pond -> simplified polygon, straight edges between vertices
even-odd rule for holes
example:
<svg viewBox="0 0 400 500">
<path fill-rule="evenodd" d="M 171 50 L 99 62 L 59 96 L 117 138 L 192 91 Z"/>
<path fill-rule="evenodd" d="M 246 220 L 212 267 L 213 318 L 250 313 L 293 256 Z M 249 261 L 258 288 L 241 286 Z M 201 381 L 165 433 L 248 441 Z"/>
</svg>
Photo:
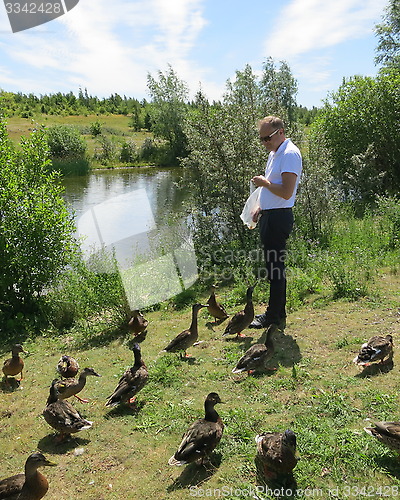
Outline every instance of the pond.
<svg viewBox="0 0 400 500">
<path fill-rule="evenodd" d="M 68 205 L 76 216 L 77 227 L 84 256 L 97 272 L 115 272 L 115 262 L 121 277 L 128 301 L 132 309 L 139 309 L 162 301 L 173 296 L 192 285 L 197 278 L 197 266 L 195 254 L 186 216 L 182 217 L 180 221 L 171 222 L 171 216 L 182 212 L 182 202 L 187 194 L 186 190 L 178 187 L 177 183 L 181 177 L 181 169 L 135 168 L 95 171 L 86 176 L 65 178 L 63 182 L 65 189 L 64 197 Z"/>
</svg>

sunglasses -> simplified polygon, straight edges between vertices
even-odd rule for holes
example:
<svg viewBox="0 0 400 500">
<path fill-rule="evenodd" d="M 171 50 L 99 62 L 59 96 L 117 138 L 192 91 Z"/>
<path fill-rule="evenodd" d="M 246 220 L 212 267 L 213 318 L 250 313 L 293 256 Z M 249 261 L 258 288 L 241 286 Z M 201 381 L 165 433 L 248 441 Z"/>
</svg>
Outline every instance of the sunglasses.
<svg viewBox="0 0 400 500">
<path fill-rule="evenodd" d="M 259 138 L 261 142 L 267 142 L 271 140 L 271 138 L 281 129 L 277 129 L 269 135 L 267 136 L 261 137 Z"/>
</svg>

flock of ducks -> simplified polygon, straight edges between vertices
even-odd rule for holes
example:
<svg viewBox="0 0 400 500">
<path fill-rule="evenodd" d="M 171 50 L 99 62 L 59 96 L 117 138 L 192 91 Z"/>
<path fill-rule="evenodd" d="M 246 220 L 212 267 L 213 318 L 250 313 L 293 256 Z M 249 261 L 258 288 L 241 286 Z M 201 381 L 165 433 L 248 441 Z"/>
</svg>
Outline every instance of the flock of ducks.
<svg viewBox="0 0 400 500">
<path fill-rule="evenodd" d="M 57 370 L 61 378 L 52 380 L 46 406 L 42 413 L 45 420 L 57 433 L 55 441 L 60 442 L 70 438 L 72 434 L 91 428 L 92 422 L 83 418 L 67 399 L 74 397 L 83 403 L 89 402 L 76 395 L 85 387 L 87 376 L 101 377 L 93 368 L 83 368 L 78 377 L 79 363 L 72 356 L 62 355 L 57 365 Z M 195 462 L 201 464 L 210 460 L 210 456 L 222 438 L 224 425 L 214 406 L 222 403 L 219 394 L 212 392 L 206 396 L 204 404 L 205 416 L 191 424 L 185 433 L 177 450 L 168 461 L 169 465 L 180 466 Z M 264 476 L 267 480 L 291 475 L 299 459 L 296 450 L 296 434 L 288 428 L 285 432 L 264 432 L 255 437 L 257 452 L 256 460 L 260 464 Z M 48 492 L 48 480 L 38 471 L 39 467 L 57 465 L 47 460 L 42 453 L 32 453 L 26 460 L 24 474 L 17 474 L 0 481 L 0 499 L 39 500 Z M 149 373 L 142 358 L 140 344 L 136 341 L 132 347 L 135 363 L 123 373 L 115 389 L 104 404 L 108 407 L 122 405 L 135 406 L 136 394 L 147 384 Z M 162 351 L 179 353 L 181 357 L 188 357 L 187 350 L 198 341 L 198 312 L 206 306 L 216 325 L 230 318 L 225 309 L 217 300 L 215 294 L 216 286 L 212 286 L 207 304 L 196 303 L 192 307 L 191 327 L 179 333 Z M 257 370 L 268 369 L 266 365 L 275 353 L 273 336 L 279 329 L 277 325 L 271 325 L 266 331 L 265 342 L 252 345 L 238 361 L 232 372 L 250 374 Z M 375 336 L 361 346 L 360 351 L 353 361 L 357 365 L 365 367 L 373 363 L 385 364 L 393 361 L 393 340 L 391 334 L 385 337 Z M 232 316 L 222 336 L 235 335 L 239 338 L 254 319 L 254 308 L 252 300 L 254 285 L 247 288 L 245 308 Z M 392 449 L 400 453 L 400 422 L 375 422 L 373 427 L 365 427 L 365 431 Z M 20 343 L 12 347 L 12 357 L 5 361 L 2 369 L 5 384 L 9 384 L 9 377 L 15 377 L 20 374 L 20 382 L 23 377 L 24 362 L 19 353 L 26 353 Z M 148 322 L 139 311 L 133 311 L 128 327 L 137 340 L 146 337 Z"/>
</svg>

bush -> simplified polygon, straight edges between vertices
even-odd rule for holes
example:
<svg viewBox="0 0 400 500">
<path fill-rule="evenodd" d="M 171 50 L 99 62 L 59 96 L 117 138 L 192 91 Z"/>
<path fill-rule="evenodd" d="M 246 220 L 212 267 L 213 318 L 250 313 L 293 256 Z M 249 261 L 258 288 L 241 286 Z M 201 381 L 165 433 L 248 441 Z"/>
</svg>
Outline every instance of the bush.
<svg viewBox="0 0 400 500">
<path fill-rule="evenodd" d="M 62 188 L 57 174 L 49 171 L 49 151 L 43 131 L 36 131 L 27 139 L 21 141 L 21 152 L 17 152 L 12 149 L 7 135 L 5 121 L 0 120 L 0 153 L 3 163 L 0 172 L 0 292 L 1 299 L 0 312 L 3 320 L 21 313 L 26 314 L 37 310 L 42 296 L 53 286 L 60 274 L 68 264 L 76 248 L 73 236 L 75 229 L 72 217 L 69 213 L 61 196 Z"/>
<path fill-rule="evenodd" d="M 132 141 L 124 141 L 121 147 L 120 156 L 120 161 L 123 163 L 133 163 L 138 160 L 138 154 L 135 143 Z"/>
<path fill-rule="evenodd" d="M 81 136 L 78 129 L 65 125 L 54 125 L 47 130 L 47 139 L 51 156 L 60 159 L 64 159 L 74 157 L 81 158 L 85 156 L 86 150 L 86 144 L 84 140 Z"/>
<path fill-rule="evenodd" d="M 115 144 L 111 139 L 104 135 L 99 135 L 98 140 L 100 147 L 96 149 L 94 156 L 95 159 L 99 161 L 103 164 L 106 165 L 115 160 L 116 156 L 116 148 Z"/>
</svg>

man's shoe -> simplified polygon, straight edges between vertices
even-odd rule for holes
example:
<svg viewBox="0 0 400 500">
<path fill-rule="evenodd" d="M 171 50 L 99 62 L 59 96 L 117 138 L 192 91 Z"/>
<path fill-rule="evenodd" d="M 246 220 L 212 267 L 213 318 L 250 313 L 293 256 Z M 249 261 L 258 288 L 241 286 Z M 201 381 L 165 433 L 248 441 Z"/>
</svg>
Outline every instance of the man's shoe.
<svg viewBox="0 0 400 500">
<path fill-rule="evenodd" d="M 268 328 L 271 324 L 276 324 L 278 328 L 278 329 L 283 330 L 286 326 L 286 318 L 282 318 L 278 321 L 273 321 L 267 317 L 265 313 L 260 315 L 255 316 L 254 320 L 253 321 L 249 326 L 249 328 L 260 329 L 264 328 Z"/>
<path fill-rule="evenodd" d="M 249 326 L 249 328 L 259 329 L 266 328 L 271 324 L 271 321 L 269 321 L 265 314 L 260 314 L 262 315 L 257 315 Z"/>
</svg>

